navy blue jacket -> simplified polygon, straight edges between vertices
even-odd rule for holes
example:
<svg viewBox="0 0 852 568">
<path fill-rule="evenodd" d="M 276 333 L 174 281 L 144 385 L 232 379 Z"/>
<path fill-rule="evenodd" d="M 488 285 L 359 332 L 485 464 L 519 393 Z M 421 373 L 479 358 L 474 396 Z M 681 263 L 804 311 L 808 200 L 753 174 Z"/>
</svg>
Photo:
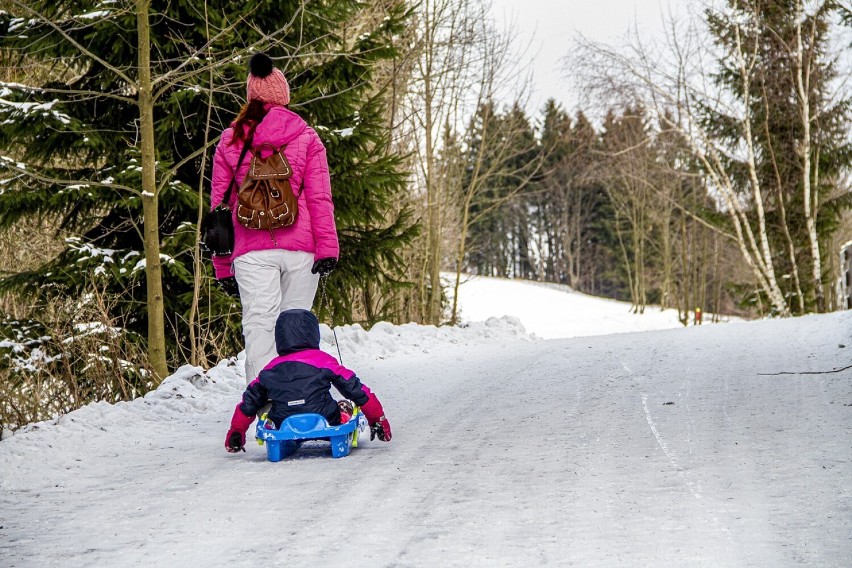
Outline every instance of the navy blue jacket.
<svg viewBox="0 0 852 568">
<path fill-rule="evenodd" d="M 289 415 L 304 413 L 315 413 L 323 415 L 331 425 L 341 424 L 339 408 L 330 391 L 331 384 L 345 397 L 359 406 L 365 406 L 373 396 L 369 388 L 362 384 L 354 372 L 339 364 L 335 358 L 319 349 L 320 332 L 317 318 L 308 310 L 288 310 L 280 314 L 276 322 L 275 333 L 278 356 L 267 365 L 245 391 L 239 409 L 245 416 L 254 416 L 267 402 L 271 402 L 271 409 L 268 416 L 278 428 Z"/>
</svg>

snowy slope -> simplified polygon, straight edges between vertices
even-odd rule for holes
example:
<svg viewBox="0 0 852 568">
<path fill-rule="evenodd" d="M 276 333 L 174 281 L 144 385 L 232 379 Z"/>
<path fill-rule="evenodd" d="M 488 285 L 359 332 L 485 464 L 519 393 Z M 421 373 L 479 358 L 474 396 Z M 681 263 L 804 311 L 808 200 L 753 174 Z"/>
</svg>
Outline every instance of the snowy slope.
<svg viewBox="0 0 852 568">
<path fill-rule="evenodd" d="M 545 339 L 600 335 L 629 332 L 681 328 L 677 310 L 649 306 L 643 314 L 631 314 L 632 304 L 590 296 L 573 290 L 568 286 L 549 283 L 526 282 L 520 285 L 517 281 L 496 278 L 463 276 L 459 289 L 460 321 L 481 321 L 493 316 L 511 316 L 517 318 L 528 332 Z M 454 275 L 444 274 L 448 287 L 454 283 Z"/>
<path fill-rule="evenodd" d="M 342 357 L 381 397 L 395 430 L 392 443 L 366 443 L 344 459 L 332 460 L 323 444 L 303 447 L 296 458 L 269 464 L 261 447 L 250 445 L 246 454 L 228 455 L 222 447 L 228 420 L 242 390 L 241 364 L 225 362 L 205 374 L 186 366 L 145 398 L 117 405 L 95 404 L 54 421 L 33 426 L 0 443 L 0 566 L 481 566 L 651 566 L 852 566 L 852 369 L 832 372 L 852 364 L 852 311 L 822 316 L 557 340 L 530 339 L 511 317 L 457 328 L 378 325 L 368 332 L 356 327 L 338 328 Z M 517 282 L 512 295 L 530 294 L 530 288 Z M 326 329 L 323 348 L 337 354 Z"/>
</svg>

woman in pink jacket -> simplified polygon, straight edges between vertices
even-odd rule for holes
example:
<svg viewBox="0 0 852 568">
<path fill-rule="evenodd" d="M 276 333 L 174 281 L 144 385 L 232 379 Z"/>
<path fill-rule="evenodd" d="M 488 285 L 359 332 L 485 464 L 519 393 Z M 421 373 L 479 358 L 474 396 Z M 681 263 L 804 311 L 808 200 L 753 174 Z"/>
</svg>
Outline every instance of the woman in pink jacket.
<svg viewBox="0 0 852 568">
<path fill-rule="evenodd" d="M 277 354 L 274 335 L 275 322 L 280 312 L 290 309 L 311 309 L 320 276 L 329 274 L 336 266 L 339 252 L 326 151 L 317 133 L 300 117 L 286 107 L 290 100 L 289 86 L 284 75 L 265 54 L 257 53 L 250 59 L 247 86 L 247 102 L 232 125 L 223 132 L 214 157 L 212 177 L 211 208 L 220 205 L 232 180 L 238 188 L 250 166 L 249 154 L 237 168 L 244 145 L 250 136 L 253 149 L 267 142 L 276 147 L 285 146 L 284 152 L 293 172 L 290 183 L 298 199 L 298 217 L 293 225 L 269 231 L 245 228 L 236 219 L 237 190 L 232 189 L 229 201 L 234 217 L 234 247 L 231 256 L 213 258 L 216 277 L 226 290 L 238 292 L 243 308 L 242 322 L 246 353 L 246 381 L 250 383 Z"/>
</svg>

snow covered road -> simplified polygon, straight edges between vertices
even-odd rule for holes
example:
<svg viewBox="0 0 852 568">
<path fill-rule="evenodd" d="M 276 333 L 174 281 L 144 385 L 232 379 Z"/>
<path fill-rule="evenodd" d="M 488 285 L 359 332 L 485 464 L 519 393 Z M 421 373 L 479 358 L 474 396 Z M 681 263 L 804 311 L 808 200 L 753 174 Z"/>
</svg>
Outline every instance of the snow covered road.
<svg viewBox="0 0 852 568">
<path fill-rule="evenodd" d="M 381 396 L 395 431 L 392 443 L 368 442 L 344 459 L 330 459 L 326 445 L 305 445 L 295 457 L 276 464 L 266 462 L 264 449 L 251 443 L 246 454 L 228 455 L 222 445 L 230 414 L 244 384 L 232 368 L 220 367 L 203 377 L 185 369 L 146 398 L 119 405 L 94 404 L 51 423 L 42 423 L 0 443 L 0 566 L 304 566 L 352 564 L 362 566 L 475 566 L 656 565 L 723 566 L 852 565 L 852 370 L 825 373 L 851 364 L 852 312 L 787 320 L 571 339 L 530 341 L 511 329 L 475 327 L 443 335 L 432 328 L 405 326 L 339 333 L 345 361 Z"/>
</svg>

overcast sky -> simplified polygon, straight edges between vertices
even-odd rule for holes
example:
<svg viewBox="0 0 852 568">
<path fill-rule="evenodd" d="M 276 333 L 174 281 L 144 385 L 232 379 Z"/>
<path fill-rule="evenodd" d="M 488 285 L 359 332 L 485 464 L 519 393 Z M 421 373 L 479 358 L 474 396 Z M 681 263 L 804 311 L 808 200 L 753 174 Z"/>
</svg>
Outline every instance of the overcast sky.
<svg viewBox="0 0 852 568">
<path fill-rule="evenodd" d="M 538 114 L 547 98 L 553 97 L 561 102 L 566 109 L 572 110 L 579 104 L 574 84 L 559 60 L 568 54 L 578 33 L 591 40 L 617 44 L 635 24 L 642 33 L 663 37 L 663 19 L 671 13 L 678 18 L 686 16 L 687 9 L 694 4 L 694 0 L 492 0 L 494 17 L 498 26 L 504 26 L 514 23 L 519 31 L 518 45 L 529 46 L 526 58 L 532 60 L 534 79 L 534 90 L 527 111 Z"/>
</svg>

